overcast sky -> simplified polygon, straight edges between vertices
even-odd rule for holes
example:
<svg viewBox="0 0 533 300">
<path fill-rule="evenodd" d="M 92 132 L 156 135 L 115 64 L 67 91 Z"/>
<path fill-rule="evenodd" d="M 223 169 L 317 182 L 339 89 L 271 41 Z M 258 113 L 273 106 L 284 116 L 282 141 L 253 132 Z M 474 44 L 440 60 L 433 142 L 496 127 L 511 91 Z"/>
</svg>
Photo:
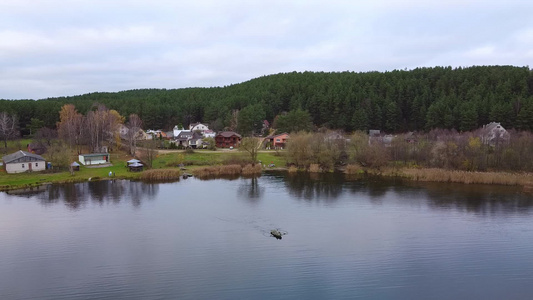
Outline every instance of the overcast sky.
<svg viewBox="0 0 533 300">
<path fill-rule="evenodd" d="M 174 88 L 224 86 L 249 80 L 264 75 L 295 71 L 384 71 L 398 69 L 439 66 L 505 65 L 528 66 L 533 59 L 533 1 L 490 1 L 445 1 L 423 0 L 416 1 L 356 0 L 301 1 L 281 0 L 188 0 L 151 1 L 141 0 L 0 0 L 0 99 L 32 99 L 144 88 Z"/>
</svg>

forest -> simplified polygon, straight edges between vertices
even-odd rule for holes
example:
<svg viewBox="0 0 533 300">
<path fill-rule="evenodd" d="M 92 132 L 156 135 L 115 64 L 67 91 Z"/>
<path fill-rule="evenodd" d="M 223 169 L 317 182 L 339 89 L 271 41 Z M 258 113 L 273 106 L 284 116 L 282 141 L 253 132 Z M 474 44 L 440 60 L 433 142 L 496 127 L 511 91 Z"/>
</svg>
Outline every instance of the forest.
<svg viewBox="0 0 533 300">
<path fill-rule="evenodd" d="M 529 67 L 501 66 L 474 66 L 461 68 L 443 67 L 422 68 L 384 72 L 293 72 L 264 76 L 241 83 L 223 87 L 168 89 L 141 89 L 109 93 L 97 92 L 82 95 L 34 100 L 0 100 L 0 111 L 16 117 L 21 135 L 31 134 L 32 128 L 45 127 L 55 129 L 60 119 L 61 108 L 66 104 L 73 104 L 80 113 L 85 115 L 103 105 L 123 116 L 135 114 L 143 120 L 143 129 L 160 129 L 169 130 L 177 124 L 188 124 L 192 122 L 207 122 L 213 130 L 232 129 L 247 135 L 259 129 L 265 119 L 275 125 L 285 124 L 283 129 L 288 131 L 302 129 L 291 127 L 290 115 L 308 120 L 313 128 L 341 129 L 348 132 L 359 130 L 378 129 L 388 133 L 397 133 L 411 131 L 429 131 L 433 129 L 454 129 L 461 132 L 471 131 L 493 121 L 501 123 L 506 129 L 533 130 L 533 74 Z"/>
</svg>

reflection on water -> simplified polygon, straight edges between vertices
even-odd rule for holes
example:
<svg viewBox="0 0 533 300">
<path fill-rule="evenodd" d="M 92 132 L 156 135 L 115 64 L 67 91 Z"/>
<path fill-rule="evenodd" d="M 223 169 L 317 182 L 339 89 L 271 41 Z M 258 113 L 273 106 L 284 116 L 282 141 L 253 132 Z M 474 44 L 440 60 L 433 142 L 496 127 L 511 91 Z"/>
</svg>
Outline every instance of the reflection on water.
<svg viewBox="0 0 533 300">
<path fill-rule="evenodd" d="M 532 197 L 520 193 L 512 187 L 420 183 L 368 178 L 345 178 L 343 174 L 290 174 L 273 172 L 258 178 L 235 178 L 206 181 L 193 178 L 174 183 L 152 184 L 119 180 L 48 186 L 25 193 L 0 193 L 0 299 L 305 299 L 531 299 L 533 274 L 533 222 L 531 218 Z M 271 236 L 272 229 L 288 234 L 278 241 Z"/>
<path fill-rule="evenodd" d="M 135 207 L 139 206 L 143 200 L 153 199 L 157 195 L 159 188 L 159 184 L 149 184 L 124 180 L 104 180 L 102 181 L 96 181 L 73 184 L 48 185 L 42 186 L 37 189 L 25 190 L 21 190 L 9 193 L 9 194 L 20 197 L 36 197 L 43 206 L 52 205 L 62 203 L 71 209 L 76 210 L 82 208 L 84 204 L 91 202 L 100 204 L 101 205 L 107 202 L 112 203 L 118 203 L 126 198 Z"/>
<path fill-rule="evenodd" d="M 454 209 L 471 212 L 487 214 L 498 213 L 528 213 L 533 205 L 532 197 L 521 192 L 520 188 L 511 186 L 439 183 L 414 182 L 409 180 L 395 179 L 362 178 L 347 177 L 351 180 L 346 180 L 345 174 L 337 173 L 311 174 L 307 173 L 278 173 L 272 172 L 272 176 L 277 177 L 283 180 L 289 192 L 293 197 L 310 201 L 316 201 L 335 202 L 346 193 L 353 194 L 364 194 L 375 204 L 381 203 L 388 192 L 394 192 L 400 194 L 405 201 L 415 198 L 423 198 L 428 200 L 428 205 L 436 209 Z"/>
</svg>

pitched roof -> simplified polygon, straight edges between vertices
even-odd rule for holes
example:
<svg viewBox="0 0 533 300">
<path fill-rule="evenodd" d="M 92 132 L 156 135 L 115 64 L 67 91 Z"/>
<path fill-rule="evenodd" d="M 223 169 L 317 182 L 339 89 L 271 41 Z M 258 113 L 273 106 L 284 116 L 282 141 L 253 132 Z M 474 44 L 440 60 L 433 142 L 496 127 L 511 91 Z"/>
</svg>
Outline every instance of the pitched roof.
<svg viewBox="0 0 533 300">
<path fill-rule="evenodd" d="M 35 154 L 30 153 L 25 151 L 20 150 L 16 152 L 2 157 L 2 159 L 6 164 L 23 157 L 25 156 L 32 157 L 39 160 L 45 161 L 45 160 L 42 156 Z"/>
<path fill-rule="evenodd" d="M 238 133 L 231 131 L 225 131 L 218 133 L 217 136 L 228 137 L 234 136 L 234 135 L 240 138 L 241 138 L 241 134 L 240 136 Z"/>
</svg>

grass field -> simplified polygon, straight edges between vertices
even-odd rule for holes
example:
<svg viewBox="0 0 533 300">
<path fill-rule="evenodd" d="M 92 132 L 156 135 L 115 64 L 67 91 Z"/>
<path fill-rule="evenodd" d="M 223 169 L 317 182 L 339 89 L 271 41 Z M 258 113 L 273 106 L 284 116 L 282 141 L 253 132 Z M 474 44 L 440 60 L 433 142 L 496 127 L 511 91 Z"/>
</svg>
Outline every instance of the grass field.
<svg viewBox="0 0 533 300">
<path fill-rule="evenodd" d="M 196 150 L 192 153 L 187 153 L 183 151 L 179 151 L 158 155 L 153 163 L 153 168 L 163 168 L 174 167 L 182 163 L 188 168 L 195 168 L 205 166 L 211 166 L 238 163 L 249 163 L 250 159 L 249 154 L 235 150 L 233 151 L 220 151 L 200 150 Z M 272 163 L 277 167 L 285 167 L 286 163 L 285 157 L 282 155 L 276 155 L 276 151 L 263 151 L 258 153 L 258 160 L 267 166 Z"/>
</svg>

